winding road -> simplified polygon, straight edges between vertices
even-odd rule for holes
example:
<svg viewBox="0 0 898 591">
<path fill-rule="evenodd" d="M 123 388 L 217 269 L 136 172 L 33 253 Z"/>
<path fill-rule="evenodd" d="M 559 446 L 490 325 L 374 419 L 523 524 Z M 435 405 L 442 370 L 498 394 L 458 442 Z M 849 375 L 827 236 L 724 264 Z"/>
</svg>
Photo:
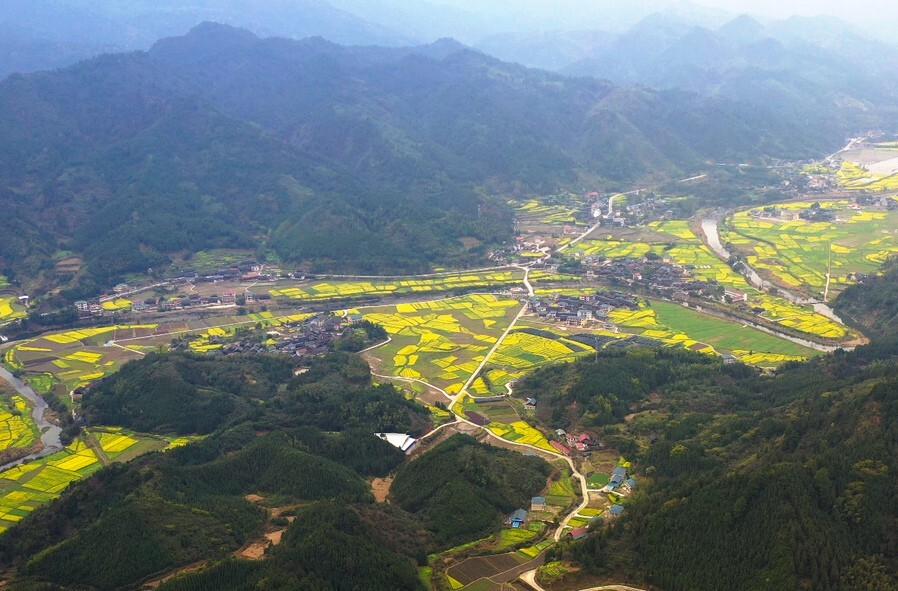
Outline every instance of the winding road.
<svg viewBox="0 0 898 591">
<path fill-rule="evenodd" d="M 32 417 L 41 433 L 42 449 L 27 456 L 0 466 L 0 471 L 21 463 L 39 459 L 64 449 L 60 439 L 61 428 L 51 423 L 44 418 L 44 414 L 49 405 L 29 386 L 17 378 L 5 368 L 0 367 L 0 377 L 11 385 L 16 391 L 30 402 L 32 407 Z"/>
</svg>

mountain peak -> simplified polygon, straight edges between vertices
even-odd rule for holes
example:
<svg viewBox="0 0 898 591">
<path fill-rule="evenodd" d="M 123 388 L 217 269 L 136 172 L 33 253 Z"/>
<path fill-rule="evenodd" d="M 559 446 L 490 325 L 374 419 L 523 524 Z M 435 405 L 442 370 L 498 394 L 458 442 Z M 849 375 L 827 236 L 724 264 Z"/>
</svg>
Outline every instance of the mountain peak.
<svg viewBox="0 0 898 591">
<path fill-rule="evenodd" d="M 764 33 L 765 28 L 762 24 L 752 17 L 746 14 L 743 14 L 721 26 L 717 32 L 727 40 L 740 45 L 755 42 L 761 39 Z"/>
</svg>

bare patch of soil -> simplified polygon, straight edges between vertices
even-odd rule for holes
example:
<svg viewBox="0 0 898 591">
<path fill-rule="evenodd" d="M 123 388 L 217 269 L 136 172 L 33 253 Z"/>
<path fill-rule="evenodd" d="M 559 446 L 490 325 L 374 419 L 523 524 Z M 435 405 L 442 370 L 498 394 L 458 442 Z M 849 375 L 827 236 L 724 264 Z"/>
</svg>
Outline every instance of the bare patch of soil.
<svg viewBox="0 0 898 591">
<path fill-rule="evenodd" d="M 371 483 L 372 492 L 377 502 L 382 503 L 386 502 L 393 480 L 393 477 L 388 477 L 386 478 L 374 478 Z"/>
</svg>

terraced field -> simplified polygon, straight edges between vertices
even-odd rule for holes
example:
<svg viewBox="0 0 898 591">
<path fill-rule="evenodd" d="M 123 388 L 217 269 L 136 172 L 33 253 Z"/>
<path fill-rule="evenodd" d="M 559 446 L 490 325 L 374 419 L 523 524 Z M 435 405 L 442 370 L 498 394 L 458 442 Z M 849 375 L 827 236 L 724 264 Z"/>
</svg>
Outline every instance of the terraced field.
<svg viewBox="0 0 898 591">
<path fill-rule="evenodd" d="M 684 221 L 654 222 L 643 229 L 643 242 L 633 242 L 617 239 L 611 234 L 604 240 L 599 239 L 585 240 L 570 250 L 583 256 L 603 256 L 609 258 L 640 258 L 651 252 L 668 261 L 684 266 L 693 279 L 707 281 L 716 280 L 721 286 L 738 289 L 748 294 L 748 306 L 760 310 L 761 317 L 809 336 L 835 340 L 849 338 L 852 334 L 846 327 L 814 311 L 812 307 L 796 305 L 783 298 L 773 296 L 752 287 L 744 277 L 718 258 L 692 231 Z"/>
<path fill-rule="evenodd" d="M 7 351 L 5 360 L 10 366 L 27 371 L 30 382 L 38 373 L 51 376 L 71 389 L 89 383 L 113 372 L 123 363 L 140 355 L 139 349 L 128 350 L 120 347 L 108 347 L 103 344 L 115 339 L 143 337 L 153 335 L 159 325 L 146 325 L 123 325 L 82 329 L 50 334 L 25 342 Z M 35 385 L 38 390 L 48 391 L 40 386 L 45 379 L 38 379 Z"/>
<path fill-rule="evenodd" d="M 374 308 L 363 310 L 365 319 L 381 325 L 391 335 L 392 342 L 371 352 L 372 357 L 380 360 L 382 373 L 408 378 L 422 379 L 451 393 L 458 393 L 517 312 L 521 304 L 516 300 L 487 295 L 475 295 L 442 300 Z M 483 384 L 475 384 L 476 388 L 484 389 Z"/>
<path fill-rule="evenodd" d="M 64 450 L 35 462 L 24 464 L 0 473 L 0 532 L 14 525 L 34 510 L 58 497 L 70 483 L 82 479 L 100 469 L 101 465 L 95 453 L 79 438 Z"/>
<path fill-rule="evenodd" d="M 822 208 L 835 210 L 837 217 L 836 222 L 810 222 L 803 220 L 788 221 L 771 219 L 758 219 L 759 209 L 741 211 L 729 218 L 721 235 L 722 240 L 730 242 L 746 259 L 749 264 L 772 281 L 791 290 L 796 289 L 818 297 L 823 291 L 830 262 L 832 266 L 830 289 L 831 297 L 852 283 L 848 276 L 854 273 L 874 273 L 889 257 L 898 253 L 898 212 L 872 207 L 857 207 L 849 200 L 819 203 Z M 811 202 L 784 204 L 777 209 L 794 212 L 810 208 Z"/>
</svg>

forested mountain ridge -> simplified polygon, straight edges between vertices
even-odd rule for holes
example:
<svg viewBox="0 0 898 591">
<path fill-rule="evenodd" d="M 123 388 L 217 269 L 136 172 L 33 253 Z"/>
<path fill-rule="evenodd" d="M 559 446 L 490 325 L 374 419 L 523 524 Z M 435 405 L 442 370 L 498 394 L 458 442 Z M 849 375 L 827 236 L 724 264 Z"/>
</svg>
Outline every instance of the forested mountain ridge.
<svg viewBox="0 0 898 591">
<path fill-rule="evenodd" d="M 213 247 L 267 245 L 285 259 L 322 268 L 374 272 L 427 269 L 432 262 L 461 266 L 482 260 L 484 248 L 468 250 L 457 239 L 466 236 L 488 245 L 510 238 L 512 217 L 496 194 L 556 189 L 588 178 L 593 186 L 622 186 L 649 177 L 670 177 L 699 169 L 710 159 L 761 160 L 766 156 L 793 157 L 822 152 L 840 141 L 837 131 L 823 127 L 811 133 L 765 110 L 725 101 L 704 100 L 685 93 L 616 88 L 601 81 L 567 78 L 504 63 L 446 41 L 414 49 L 345 48 L 320 40 L 260 39 L 245 31 L 205 23 L 184 37 L 159 42 L 151 51 L 99 57 L 63 71 L 11 77 L 0 84 L 1 202 L 5 210 L 0 265 L 64 284 L 70 277 L 55 277 L 48 258 L 59 249 L 85 254 L 85 265 L 70 294 L 78 296 L 115 281 L 123 273 L 163 267 L 171 254 Z"/>
</svg>

